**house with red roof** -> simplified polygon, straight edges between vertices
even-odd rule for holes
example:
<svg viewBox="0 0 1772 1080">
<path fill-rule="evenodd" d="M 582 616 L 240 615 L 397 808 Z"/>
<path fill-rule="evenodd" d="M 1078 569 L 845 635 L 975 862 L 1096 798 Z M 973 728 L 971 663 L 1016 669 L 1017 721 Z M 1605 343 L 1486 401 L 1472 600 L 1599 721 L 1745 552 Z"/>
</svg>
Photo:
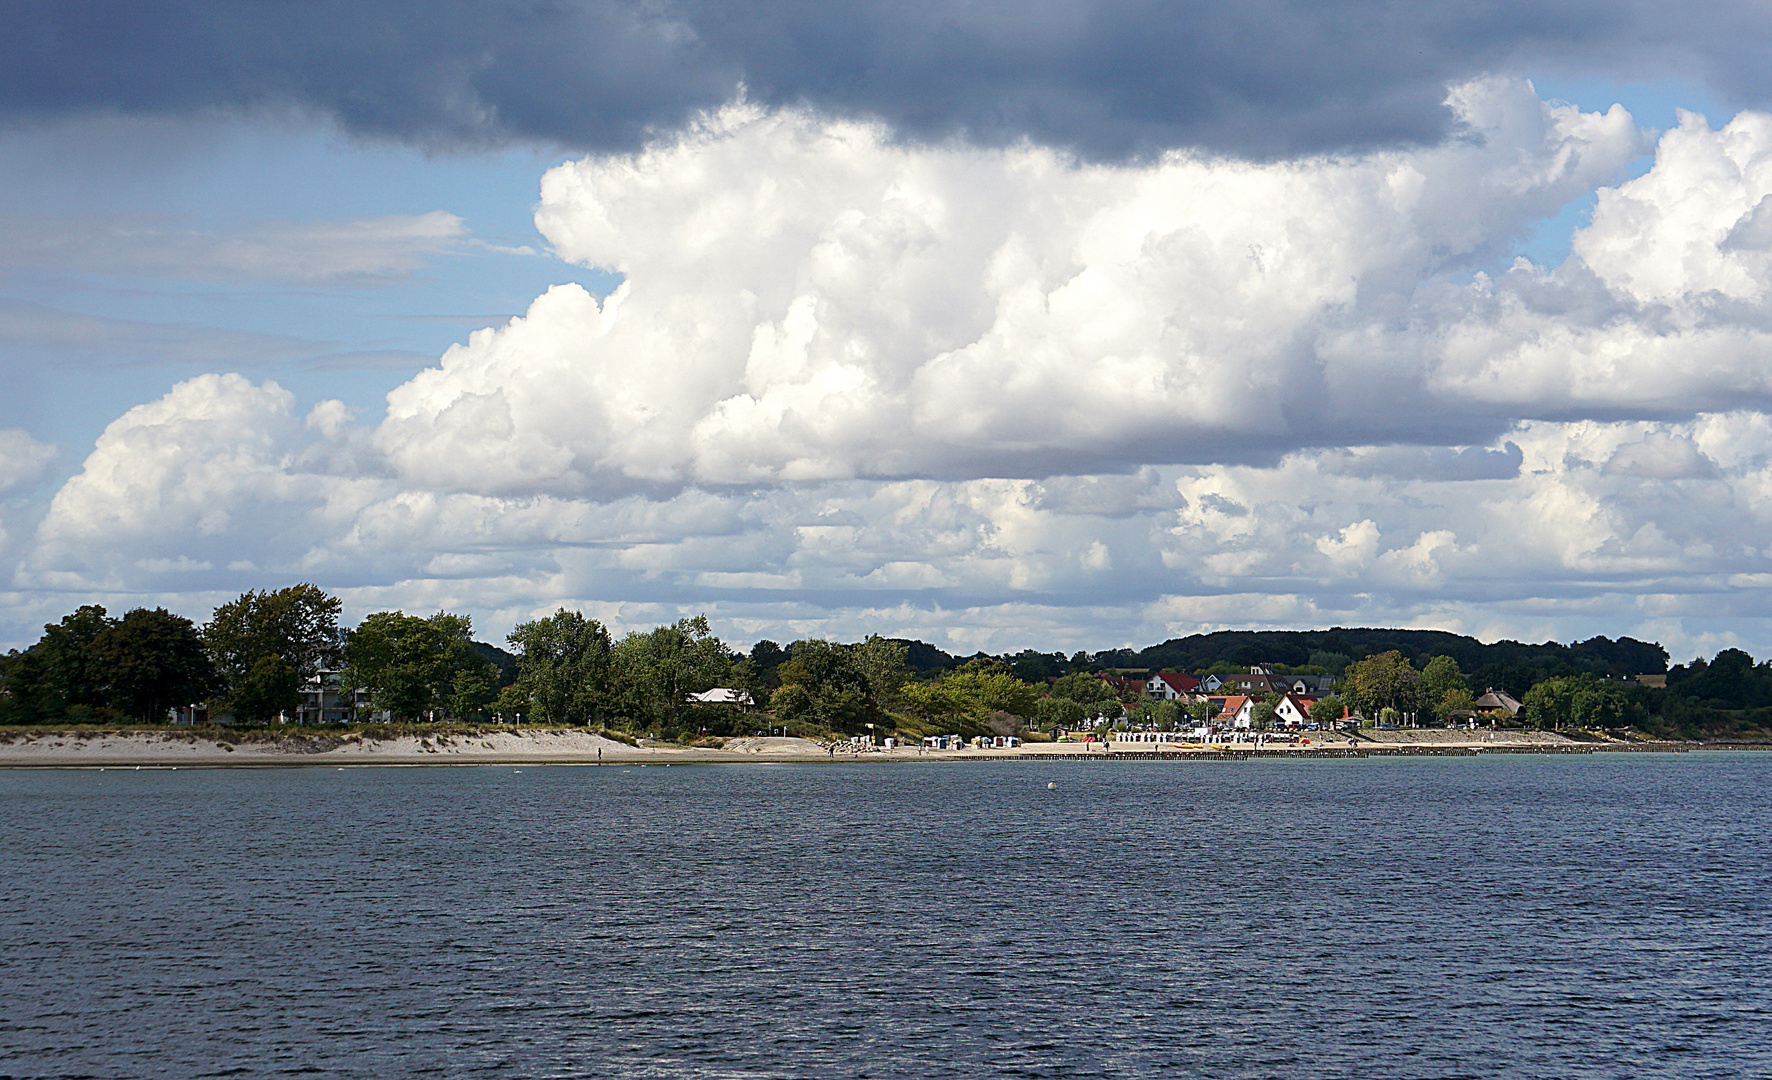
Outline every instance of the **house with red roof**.
<svg viewBox="0 0 1772 1080">
<path fill-rule="evenodd" d="M 1249 727 L 1251 713 L 1254 705 L 1259 699 L 1245 695 L 1231 695 L 1223 698 L 1221 711 L 1213 722 L 1221 726 Z M 1212 698 L 1215 702 L 1222 699 Z"/>
<path fill-rule="evenodd" d="M 1166 700 L 1178 700 L 1187 698 L 1200 686 L 1200 679 L 1184 673 L 1170 672 L 1158 672 L 1150 676 L 1144 683 L 1145 692 L 1151 697 Z"/>
<path fill-rule="evenodd" d="M 1293 727 L 1303 727 L 1310 722 L 1310 709 L 1318 699 L 1289 692 L 1281 697 L 1280 701 L 1275 706 L 1276 720 L 1284 726 Z"/>
<path fill-rule="evenodd" d="M 1118 697 L 1133 697 L 1143 690 L 1143 684 L 1141 680 L 1135 677 L 1123 676 L 1110 672 L 1093 672 L 1095 678 L 1099 679 L 1113 688 Z"/>
</svg>

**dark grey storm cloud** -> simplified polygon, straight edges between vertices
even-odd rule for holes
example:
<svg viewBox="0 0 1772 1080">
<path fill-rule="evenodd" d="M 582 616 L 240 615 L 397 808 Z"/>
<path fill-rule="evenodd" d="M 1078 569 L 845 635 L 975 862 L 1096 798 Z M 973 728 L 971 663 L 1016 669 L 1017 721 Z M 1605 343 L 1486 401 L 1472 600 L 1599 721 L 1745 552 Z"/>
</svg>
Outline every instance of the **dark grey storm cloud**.
<svg viewBox="0 0 1772 1080">
<path fill-rule="evenodd" d="M 1772 102 L 1766 7 L 1722 2 L 1682 13 L 1666 3 L 1590 0 L 1492 0 L 1483 4 L 1304 0 L 922 0 L 305 0 L 12 0 L 0 4 L 8 32 L 0 42 L 0 113 L 14 121 L 87 112 L 163 113 L 293 107 L 332 116 L 352 131 L 424 143 L 542 140 L 588 149 L 622 149 L 730 98 L 741 83 L 752 99 L 771 104 L 804 102 L 842 113 L 882 118 L 911 137 L 1006 142 L 1024 137 L 1109 158 L 1183 144 L 1260 157 L 1438 139 L 1452 122 L 1441 104 L 1447 82 L 1497 69 L 1636 78 L 1668 74 L 1705 78 L 1736 106 Z"/>
</svg>

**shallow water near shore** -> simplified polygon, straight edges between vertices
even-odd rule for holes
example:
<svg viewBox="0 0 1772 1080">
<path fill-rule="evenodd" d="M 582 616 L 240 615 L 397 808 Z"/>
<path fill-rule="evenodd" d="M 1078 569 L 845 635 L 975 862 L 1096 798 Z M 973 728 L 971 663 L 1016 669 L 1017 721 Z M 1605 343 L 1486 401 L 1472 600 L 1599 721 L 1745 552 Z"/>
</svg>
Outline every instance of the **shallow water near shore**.
<svg viewBox="0 0 1772 1080">
<path fill-rule="evenodd" d="M 419 769 L 0 771 L 0 1076 L 973 1077 L 1728 1077 L 1772 1074 L 1772 856 L 1772 753 L 1314 761 L 554 767 Z"/>
</svg>

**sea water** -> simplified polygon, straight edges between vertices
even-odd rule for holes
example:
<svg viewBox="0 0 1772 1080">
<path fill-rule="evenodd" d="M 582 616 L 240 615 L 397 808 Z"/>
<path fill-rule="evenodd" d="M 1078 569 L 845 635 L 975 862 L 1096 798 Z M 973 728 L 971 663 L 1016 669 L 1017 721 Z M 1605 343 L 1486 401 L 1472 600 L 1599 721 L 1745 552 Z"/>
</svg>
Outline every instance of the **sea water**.
<svg viewBox="0 0 1772 1080">
<path fill-rule="evenodd" d="M 1239 762 L 1009 762 L 804 765 L 0 771 L 0 1076 L 19 1077 L 1147 1077 L 1732 1077 L 1772 1075 L 1772 754 L 1699 753 Z"/>
</svg>

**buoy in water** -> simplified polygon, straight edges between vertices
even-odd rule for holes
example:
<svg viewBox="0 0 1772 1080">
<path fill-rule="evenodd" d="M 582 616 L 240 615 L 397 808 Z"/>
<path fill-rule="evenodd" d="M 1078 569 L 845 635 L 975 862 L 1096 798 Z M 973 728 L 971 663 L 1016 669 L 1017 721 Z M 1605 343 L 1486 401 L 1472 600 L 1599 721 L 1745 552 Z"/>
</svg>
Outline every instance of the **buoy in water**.
<svg viewBox="0 0 1772 1080">
<path fill-rule="evenodd" d="M 1048 787 L 1049 790 L 1056 790 L 1057 786 L 1055 782 L 1049 782 Z"/>
</svg>

